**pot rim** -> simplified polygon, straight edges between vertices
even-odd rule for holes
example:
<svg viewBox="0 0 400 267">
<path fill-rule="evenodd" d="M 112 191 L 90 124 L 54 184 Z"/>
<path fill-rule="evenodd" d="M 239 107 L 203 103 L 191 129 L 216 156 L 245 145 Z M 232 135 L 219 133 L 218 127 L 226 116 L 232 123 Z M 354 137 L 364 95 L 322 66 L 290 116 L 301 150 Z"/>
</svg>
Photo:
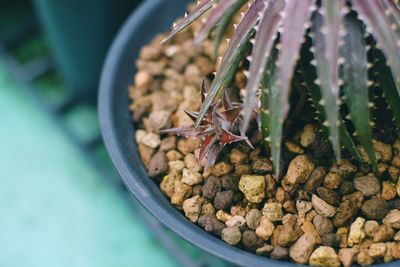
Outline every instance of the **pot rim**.
<svg viewBox="0 0 400 267">
<path fill-rule="evenodd" d="M 207 252 L 224 260 L 233 264 L 243 266 L 260 266 L 265 265 L 270 267 L 291 266 L 300 266 L 299 264 L 283 261 L 275 260 L 257 255 L 227 244 L 218 238 L 213 236 L 189 221 L 184 217 L 178 217 L 161 207 L 154 198 L 152 198 L 148 191 L 143 189 L 143 183 L 137 178 L 139 174 L 130 170 L 131 163 L 124 156 L 123 152 L 124 148 L 118 142 L 116 126 L 113 120 L 113 109 L 112 94 L 117 74 L 117 70 L 123 56 L 122 52 L 131 40 L 132 32 L 144 17 L 147 16 L 161 5 L 165 1 L 171 0 L 146 0 L 132 13 L 118 33 L 111 46 L 105 60 L 102 71 L 99 88 L 98 109 L 100 125 L 103 139 L 109 155 L 117 171 L 130 191 L 141 204 L 156 218 L 165 226 L 170 229 L 176 234 L 185 240 Z M 399 262 L 394 262 L 390 263 L 373 265 L 375 266 L 390 267 L 395 267 Z M 126 112 L 130 112 L 127 108 Z"/>
</svg>

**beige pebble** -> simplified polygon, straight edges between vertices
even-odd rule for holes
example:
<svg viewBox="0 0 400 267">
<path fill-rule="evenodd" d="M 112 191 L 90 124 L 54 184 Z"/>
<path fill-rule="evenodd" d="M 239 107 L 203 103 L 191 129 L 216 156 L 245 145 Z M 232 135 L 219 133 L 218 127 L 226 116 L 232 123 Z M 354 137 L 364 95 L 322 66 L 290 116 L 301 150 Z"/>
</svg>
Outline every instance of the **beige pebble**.
<svg viewBox="0 0 400 267">
<path fill-rule="evenodd" d="M 236 215 L 231 217 L 225 222 L 225 223 L 227 227 L 242 226 L 247 222 L 243 216 Z"/>
<path fill-rule="evenodd" d="M 386 250 L 385 254 L 383 258 L 383 260 L 385 263 L 393 261 L 392 248 L 394 247 L 395 243 L 396 242 L 389 242 L 385 243 L 386 245 Z"/>
<path fill-rule="evenodd" d="M 152 133 L 148 133 L 141 139 L 141 143 L 153 149 L 158 147 L 159 146 L 161 142 L 160 137 L 158 134 Z"/>
<path fill-rule="evenodd" d="M 386 251 L 386 247 L 385 243 L 373 243 L 368 250 L 368 255 L 374 258 L 379 258 L 384 256 Z"/>
<path fill-rule="evenodd" d="M 296 144 L 290 141 L 286 141 L 285 144 L 285 145 L 289 152 L 297 154 L 304 154 L 304 149 L 299 146 Z"/>
<path fill-rule="evenodd" d="M 135 85 L 138 87 L 140 87 L 148 85 L 151 81 L 152 77 L 151 76 L 147 71 L 141 70 L 142 71 L 138 71 L 135 75 L 134 82 L 135 80 Z"/>
<path fill-rule="evenodd" d="M 323 181 L 324 188 L 325 187 L 329 189 L 334 190 L 338 188 L 342 182 L 342 177 L 337 173 L 329 172 L 325 177 Z"/>
<path fill-rule="evenodd" d="M 309 260 L 309 264 L 313 266 L 330 267 L 339 267 L 340 263 L 337 255 L 334 249 L 330 247 L 326 246 L 321 246 L 315 250 L 311 255 Z"/>
<path fill-rule="evenodd" d="M 348 237 L 348 242 L 347 240 L 348 245 L 352 247 L 353 246 L 362 242 L 365 236 L 364 228 L 365 220 L 364 218 L 360 217 L 359 217 L 351 224 L 350 231 Z"/>
<path fill-rule="evenodd" d="M 231 215 L 227 213 L 222 210 L 218 210 L 216 213 L 216 216 L 218 220 L 224 222 L 224 223 L 229 220 L 232 216 Z"/>
<path fill-rule="evenodd" d="M 155 132 L 159 132 L 159 131 L 167 128 L 171 126 L 170 125 L 171 112 L 166 110 L 161 110 L 157 111 L 154 111 L 150 113 L 149 118 L 149 122 L 150 126 Z"/>
<path fill-rule="evenodd" d="M 304 234 L 290 247 L 289 251 L 289 255 L 292 260 L 297 263 L 303 264 L 307 264 L 309 260 L 310 256 L 314 249 L 316 244 L 316 242 L 313 236 L 308 234 Z"/>
<path fill-rule="evenodd" d="M 361 248 L 360 251 L 357 256 L 357 261 L 360 265 L 364 266 L 373 264 L 374 263 L 374 259 L 370 256 L 369 255 L 366 249 Z"/>
<path fill-rule="evenodd" d="M 302 231 L 306 234 L 313 236 L 314 239 L 317 244 L 321 244 L 321 238 L 319 234 L 316 230 L 313 224 L 309 221 L 304 221 L 304 222 L 301 227 Z"/>
<path fill-rule="evenodd" d="M 335 207 L 327 203 L 323 200 L 314 194 L 312 196 L 312 203 L 314 208 L 319 214 L 324 216 L 327 217 L 333 217 L 337 212 L 339 210 Z"/>
<path fill-rule="evenodd" d="M 182 171 L 182 182 L 188 185 L 195 185 L 200 183 L 204 180 L 203 179 L 202 175 L 198 172 L 194 172 L 188 169 L 184 168 Z"/>
<path fill-rule="evenodd" d="M 178 180 L 177 179 L 174 183 L 174 193 L 171 198 L 171 203 L 179 208 L 181 207 L 185 199 L 186 199 L 191 195 L 192 191 L 192 187 Z"/>
<path fill-rule="evenodd" d="M 181 173 L 185 166 L 184 162 L 180 160 L 173 160 L 175 161 L 170 161 L 168 162 L 169 170 L 172 172 Z"/>
<path fill-rule="evenodd" d="M 231 163 L 237 165 L 242 164 L 246 164 L 248 160 L 248 156 L 247 153 L 245 153 L 236 148 L 232 149 L 229 155 Z"/>
<path fill-rule="evenodd" d="M 373 237 L 374 233 L 375 234 L 377 227 L 378 229 L 379 223 L 377 221 L 371 220 L 369 220 L 365 222 L 364 228 L 365 234 L 369 237 Z"/>
<path fill-rule="evenodd" d="M 342 264 L 345 267 L 351 267 L 353 263 L 355 255 L 357 254 L 358 250 L 353 248 L 344 248 L 339 250 L 338 255 L 339 260 Z"/>
<path fill-rule="evenodd" d="M 166 154 L 168 161 L 172 161 L 179 160 L 183 159 L 183 155 L 177 151 L 175 150 L 171 150 L 166 153 Z"/>
<path fill-rule="evenodd" d="M 281 221 L 283 217 L 282 206 L 280 203 L 266 203 L 262 211 L 263 216 L 264 216 L 268 219 L 273 222 L 277 221 Z"/>
<path fill-rule="evenodd" d="M 194 172 L 200 172 L 201 170 L 201 168 L 196 157 L 193 153 L 188 153 L 190 154 L 185 155 L 184 159 L 185 167 Z"/>
<path fill-rule="evenodd" d="M 263 216 L 262 218 L 261 216 L 261 220 L 259 225 L 255 231 L 255 234 L 264 240 L 266 240 L 270 237 L 271 237 L 274 231 L 275 227 L 274 225 L 267 217 Z"/>
<path fill-rule="evenodd" d="M 298 155 L 290 162 L 287 173 L 285 179 L 286 179 L 288 183 L 292 184 L 305 183 L 312 171 L 314 170 L 315 166 L 314 164 L 307 155 Z"/>
<path fill-rule="evenodd" d="M 212 175 L 219 177 L 223 176 L 229 173 L 232 169 L 232 165 L 228 163 L 224 162 L 221 162 L 217 163 L 210 168 L 210 171 Z"/>
<path fill-rule="evenodd" d="M 389 200 L 394 199 L 397 195 L 397 189 L 395 184 L 391 182 L 387 181 L 384 181 L 382 184 L 382 189 L 381 198 L 385 200 Z"/>
<path fill-rule="evenodd" d="M 265 197 L 265 181 L 264 176 L 256 175 L 245 175 L 240 178 L 239 184 L 239 188 L 249 202 L 254 203 L 260 203 Z"/>
<path fill-rule="evenodd" d="M 202 204 L 201 216 L 206 215 L 208 215 L 213 216 L 215 213 L 215 209 L 213 205 L 209 202 Z"/>
<path fill-rule="evenodd" d="M 384 224 L 377 227 L 373 236 L 374 243 L 375 242 L 386 242 L 392 240 L 395 234 L 395 231 L 389 226 Z"/>
<path fill-rule="evenodd" d="M 391 227 L 396 229 L 400 229 L 400 210 L 396 209 L 392 209 L 394 210 L 390 210 L 389 212 L 382 221 L 383 221 L 383 223 Z"/>
<path fill-rule="evenodd" d="M 228 227 L 223 229 L 221 233 L 221 239 L 225 241 L 227 243 L 231 245 L 235 245 L 239 243 L 241 241 L 242 235 L 240 230 L 238 226 L 234 226 L 232 227 Z"/>
<path fill-rule="evenodd" d="M 201 212 L 201 208 L 203 200 L 200 196 L 199 197 L 198 195 L 191 198 L 187 199 L 183 202 L 183 210 L 187 218 L 194 223 L 197 222 Z"/>
</svg>

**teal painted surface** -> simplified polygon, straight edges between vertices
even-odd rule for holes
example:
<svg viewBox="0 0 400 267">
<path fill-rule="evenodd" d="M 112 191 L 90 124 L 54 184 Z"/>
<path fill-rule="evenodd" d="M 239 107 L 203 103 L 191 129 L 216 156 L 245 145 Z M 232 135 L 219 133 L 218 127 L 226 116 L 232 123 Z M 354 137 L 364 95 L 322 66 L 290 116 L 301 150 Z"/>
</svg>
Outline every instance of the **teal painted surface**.
<svg viewBox="0 0 400 267">
<path fill-rule="evenodd" d="M 0 266 L 15 267 L 36 267 L 59 266 L 78 267 L 161 266 L 165 267 L 176 266 L 174 261 L 161 247 L 118 194 L 89 167 L 79 153 L 67 140 L 64 135 L 40 109 L 24 94 L 22 89 L 7 75 L 4 68 L 0 63 L 0 215 Z"/>
</svg>

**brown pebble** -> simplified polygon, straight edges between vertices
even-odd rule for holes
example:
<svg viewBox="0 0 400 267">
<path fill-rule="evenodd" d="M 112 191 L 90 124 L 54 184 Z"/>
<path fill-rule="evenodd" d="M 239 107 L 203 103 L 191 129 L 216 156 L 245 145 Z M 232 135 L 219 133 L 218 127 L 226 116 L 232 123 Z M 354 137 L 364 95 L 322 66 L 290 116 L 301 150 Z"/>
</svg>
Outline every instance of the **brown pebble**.
<svg viewBox="0 0 400 267">
<path fill-rule="evenodd" d="M 366 176 L 354 178 L 354 187 L 358 190 L 362 192 L 364 196 L 371 196 L 376 194 L 380 192 L 381 187 L 378 179 L 371 173 Z"/>
<path fill-rule="evenodd" d="M 227 175 L 223 176 L 220 179 L 222 187 L 225 190 L 230 190 L 237 191 L 238 189 L 239 178 L 235 176 Z"/>
<path fill-rule="evenodd" d="M 231 206 L 233 199 L 233 191 L 221 191 L 216 193 L 213 204 L 214 204 L 214 207 L 218 210 L 228 210 Z"/>
<path fill-rule="evenodd" d="M 161 152 L 157 152 L 151 159 L 149 164 L 148 175 L 151 177 L 156 177 L 160 175 L 165 173 L 168 169 L 168 163 L 167 158 L 165 153 L 160 151 Z"/>
<path fill-rule="evenodd" d="M 319 187 L 321 186 L 326 173 L 324 168 L 322 167 L 318 167 L 313 170 L 308 179 L 305 183 L 304 186 L 304 190 L 311 194 Z"/>
<path fill-rule="evenodd" d="M 214 176 L 209 176 L 211 177 L 208 177 L 203 186 L 202 191 L 204 197 L 211 200 L 214 199 L 215 196 L 217 192 L 221 190 L 221 184 L 220 179 Z"/>
<path fill-rule="evenodd" d="M 340 195 L 335 191 L 327 188 L 325 187 L 318 187 L 317 190 L 317 195 L 326 202 L 331 205 L 335 206 L 339 206 L 341 199 Z"/>
<path fill-rule="evenodd" d="M 155 151 L 154 149 L 147 146 L 141 143 L 139 143 L 138 146 L 138 151 L 143 162 L 146 167 L 149 168 L 150 162 L 152 158 L 152 156 Z"/>
<path fill-rule="evenodd" d="M 264 244 L 264 245 L 256 250 L 256 254 L 258 255 L 265 256 L 271 255 L 269 254 L 273 251 L 274 247 L 273 246 L 268 244 Z"/>
<path fill-rule="evenodd" d="M 223 229 L 226 227 L 225 224 L 220 221 L 214 216 L 206 215 L 202 215 L 198 220 L 198 224 L 207 232 L 215 235 L 220 236 Z"/>
<path fill-rule="evenodd" d="M 340 240 L 338 236 L 334 233 L 328 233 L 324 235 L 321 238 L 322 245 L 325 246 L 334 247 L 334 248 L 339 246 Z"/>
<path fill-rule="evenodd" d="M 263 246 L 263 240 L 256 235 L 254 231 L 248 230 L 242 233 L 242 242 L 245 248 L 248 250 L 255 252 L 256 250 L 257 249 Z"/>
<path fill-rule="evenodd" d="M 273 168 L 272 163 L 266 158 L 259 158 L 252 163 L 252 170 L 257 174 L 265 174 L 271 172 L 272 172 Z"/>
<path fill-rule="evenodd" d="M 236 165 L 235 168 L 235 174 L 239 176 L 246 175 L 244 174 L 249 174 L 251 171 L 251 166 L 246 164 L 239 164 L 241 165 Z"/>
<path fill-rule="evenodd" d="M 344 180 L 346 181 L 343 181 L 339 188 L 337 192 L 341 195 L 347 195 L 353 193 L 354 193 L 355 190 L 354 185 L 352 181 Z"/>
<path fill-rule="evenodd" d="M 361 209 L 364 215 L 368 218 L 374 220 L 380 220 L 384 218 L 389 211 L 389 207 L 386 201 L 382 199 L 378 198 L 373 198 L 375 199 L 370 199 L 365 201 L 362 206 Z"/>
<path fill-rule="evenodd" d="M 289 250 L 286 248 L 279 246 L 275 246 L 273 250 L 270 255 L 271 259 L 278 260 L 283 260 L 287 259 L 289 254 Z"/>
<path fill-rule="evenodd" d="M 265 175 L 265 187 L 266 197 L 269 198 L 273 198 L 275 196 L 276 188 L 276 181 L 273 177 L 273 175 L 267 174 L 269 175 Z"/>
<path fill-rule="evenodd" d="M 262 215 L 260 211 L 257 209 L 251 209 L 246 215 L 245 219 L 248 226 L 251 230 L 256 230 L 257 228 L 260 224 L 261 219 Z"/>
</svg>

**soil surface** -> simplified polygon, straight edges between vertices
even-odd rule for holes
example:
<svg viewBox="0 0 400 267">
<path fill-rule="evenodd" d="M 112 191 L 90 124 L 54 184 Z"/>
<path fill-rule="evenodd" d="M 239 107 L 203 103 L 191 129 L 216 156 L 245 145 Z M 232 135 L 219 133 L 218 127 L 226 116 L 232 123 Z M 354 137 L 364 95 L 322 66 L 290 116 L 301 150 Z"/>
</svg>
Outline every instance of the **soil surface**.
<svg viewBox="0 0 400 267">
<path fill-rule="evenodd" d="M 376 154 L 379 161 L 378 172 L 372 172 L 368 165 L 359 165 L 349 158 L 335 161 L 327 140 L 321 136 L 317 125 L 314 121 L 305 122 L 284 142 L 282 160 L 283 171 L 279 177 L 274 175 L 269 151 L 257 132 L 250 139 L 256 149 L 250 149 L 240 144 L 229 146 L 222 152 L 215 165 L 205 171 L 203 162 L 198 162 L 200 139 L 185 138 L 159 133 L 164 129 L 175 127 L 191 127 L 193 123 L 184 110 L 197 111 L 201 103 L 199 88 L 204 77 L 212 77 L 216 65 L 211 58 L 213 47 L 212 39 L 196 47 L 193 43 L 193 33 L 199 25 L 195 24 L 190 29 L 179 35 L 168 45 L 160 45 L 163 36 L 158 36 L 148 45 L 143 48 L 136 64 L 138 69 L 129 92 L 132 103 L 131 108 L 133 121 L 137 124 L 136 140 L 139 152 L 150 177 L 159 184 L 161 190 L 175 207 L 183 212 L 188 219 L 209 233 L 219 237 L 227 243 L 266 257 L 316 266 L 350 266 L 354 263 L 367 265 L 400 259 L 400 184 L 399 180 L 400 166 L 400 139 L 386 143 L 375 139 Z M 245 87 L 246 79 L 242 72 L 237 73 L 234 86 L 239 89 Z M 364 152 L 360 149 L 365 161 L 369 160 Z"/>
</svg>

